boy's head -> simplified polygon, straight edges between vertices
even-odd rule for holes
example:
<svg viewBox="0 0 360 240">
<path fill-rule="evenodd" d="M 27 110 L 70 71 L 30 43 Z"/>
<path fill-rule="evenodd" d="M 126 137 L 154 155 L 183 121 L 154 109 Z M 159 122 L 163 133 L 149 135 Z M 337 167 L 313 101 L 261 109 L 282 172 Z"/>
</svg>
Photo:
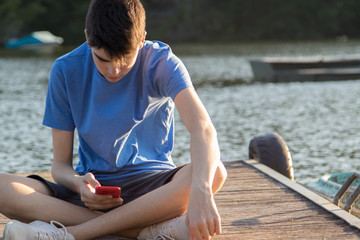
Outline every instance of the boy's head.
<svg viewBox="0 0 360 240">
<path fill-rule="evenodd" d="M 109 57 L 117 59 L 122 59 L 127 55 L 137 50 L 144 37 L 145 31 L 145 19 L 146 19 L 144 7 L 139 0 L 92 0 L 88 12 L 86 19 L 86 29 L 87 41 L 89 46 L 102 49 L 107 53 Z"/>
</svg>

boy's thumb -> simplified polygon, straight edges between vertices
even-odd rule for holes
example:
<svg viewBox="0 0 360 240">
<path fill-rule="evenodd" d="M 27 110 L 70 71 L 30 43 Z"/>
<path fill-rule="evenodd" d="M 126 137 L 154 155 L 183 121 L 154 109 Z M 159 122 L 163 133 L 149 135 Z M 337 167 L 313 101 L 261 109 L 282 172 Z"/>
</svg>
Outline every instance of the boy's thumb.
<svg viewBox="0 0 360 240">
<path fill-rule="evenodd" d="M 93 187 L 101 186 L 101 184 L 96 180 L 94 175 L 93 174 L 89 172 L 89 173 L 86 174 L 84 180 L 86 182 L 92 186 Z"/>
</svg>

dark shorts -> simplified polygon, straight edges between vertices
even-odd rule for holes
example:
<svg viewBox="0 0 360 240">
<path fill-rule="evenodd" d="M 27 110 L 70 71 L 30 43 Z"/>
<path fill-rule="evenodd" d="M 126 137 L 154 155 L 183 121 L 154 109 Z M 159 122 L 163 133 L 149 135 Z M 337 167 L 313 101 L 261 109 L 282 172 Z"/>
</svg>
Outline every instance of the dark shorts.
<svg viewBox="0 0 360 240">
<path fill-rule="evenodd" d="M 121 187 L 121 196 L 124 200 L 123 204 L 129 203 L 139 197 L 164 185 L 171 181 L 176 172 L 184 166 L 181 166 L 171 170 L 165 170 L 148 173 L 131 177 L 122 182 L 110 183 L 100 183 L 104 186 L 116 186 Z M 40 181 L 47 185 L 47 186 L 52 193 L 52 196 L 65 201 L 79 206 L 86 207 L 82 201 L 81 202 L 80 194 L 75 193 L 63 186 L 47 180 L 37 175 L 30 175 L 29 178 L 35 179 Z"/>
</svg>

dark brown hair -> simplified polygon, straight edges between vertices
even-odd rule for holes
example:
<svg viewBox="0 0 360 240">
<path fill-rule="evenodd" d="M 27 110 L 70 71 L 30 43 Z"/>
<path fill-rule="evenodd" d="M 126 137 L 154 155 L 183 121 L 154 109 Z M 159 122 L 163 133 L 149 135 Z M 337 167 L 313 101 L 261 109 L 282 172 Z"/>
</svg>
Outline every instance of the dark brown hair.
<svg viewBox="0 0 360 240">
<path fill-rule="evenodd" d="M 86 32 L 88 39 L 88 45 L 92 47 L 101 48 L 112 58 L 123 59 L 124 56 L 136 50 L 136 49 L 141 42 L 145 32 L 145 23 L 146 19 L 144 7 L 139 0 L 93 0 L 90 5 L 86 19 Z"/>
</svg>

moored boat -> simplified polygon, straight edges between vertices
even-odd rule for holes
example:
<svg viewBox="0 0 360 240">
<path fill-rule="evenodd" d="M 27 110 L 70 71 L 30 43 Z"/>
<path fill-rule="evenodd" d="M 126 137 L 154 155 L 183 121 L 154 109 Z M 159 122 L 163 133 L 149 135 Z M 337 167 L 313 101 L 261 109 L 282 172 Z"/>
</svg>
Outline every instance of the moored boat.
<svg viewBox="0 0 360 240">
<path fill-rule="evenodd" d="M 326 175 L 322 177 L 315 182 L 308 183 L 306 186 L 307 187 L 321 196 L 332 202 L 336 201 L 336 198 L 339 198 L 338 205 L 342 208 L 349 211 L 354 215 L 360 218 L 360 200 L 356 193 L 357 190 L 360 186 L 360 178 L 352 178 L 354 179 L 351 184 L 348 188 L 344 193 L 342 197 L 338 195 L 338 194 L 342 187 L 348 180 L 350 178 L 355 175 L 360 175 L 355 172 L 344 172 L 330 175 Z M 347 201 L 351 198 L 352 194 L 355 200 L 350 206 L 346 206 Z"/>
<path fill-rule="evenodd" d="M 7 42 L 5 46 L 5 48 L 10 49 L 15 49 L 36 50 L 45 51 L 52 50 L 57 47 L 63 43 L 63 38 L 56 36 L 51 33 L 47 31 L 38 31 L 30 34 L 22 38 L 16 39 L 12 39 Z"/>
<path fill-rule="evenodd" d="M 251 65 L 255 81 L 268 82 L 318 81 L 349 80 L 360 79 L 360 55 L 354 55 L 350 56 L 318 56 L 294 58 L 287 57 L 279 58 L 272 57 L 262 58 L 250 59 L 250 65 Z"/>
</svg>

